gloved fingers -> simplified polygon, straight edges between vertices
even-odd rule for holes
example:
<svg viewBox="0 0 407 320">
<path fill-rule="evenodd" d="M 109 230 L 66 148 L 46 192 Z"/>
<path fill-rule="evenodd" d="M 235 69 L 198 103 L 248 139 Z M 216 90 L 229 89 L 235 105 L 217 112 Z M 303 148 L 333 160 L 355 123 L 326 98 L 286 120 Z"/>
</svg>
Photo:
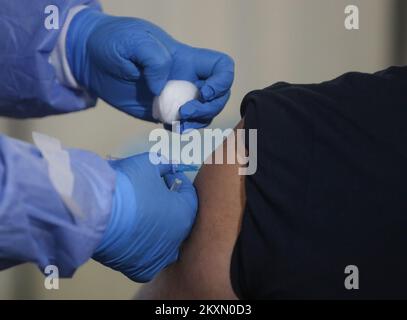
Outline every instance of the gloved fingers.
<svg viewBox="0 0 407 320">
<path fill-rule="evenodd" d="M 206 49 L 194 49 L 197 50 L 196 62 L 197 60 L 196 69 L 198 77 L 205 80 L 205 82 L 200 89 L 203 100 L 207 102 L 222 96 L 231 89 L 234 78 L 234 62 L 232 58 L 225 54 Z"/>
<path fill-rule="evenodd" d="M 142 38 L 135 44 L 130 41 L 128 42 L 132 44 L 132 48 L 127 48 L 133 52 L 130 56 L 130 60 L 142 67 L 144 76 L 145 76 L 148 87 L 155 96 L 159 96 L 169 77 L 172 65 L 172 58 L 169 52 L 165 46 L 150 33 L 144 32 Z"/>
<path fill-rule="evenodd" d="M 121 170 L 125 172 L 132 171 L 137 176 L 136 170 L 142 171 L 143 175 L 155 175 L 158 179 L 171 172 L 172 172 L 172 166 L 167 159 L 163 156 L 156 153 L 148 152 L 143 153 L 135 155 L 122 159 L 109 161 L 109 163 L 113 169 L 117 170 Z"/>
<path fill-rule="evenodd" d="M 121 78 L 122 79 L 129 81 L 135 81 L 140 79 L 141 73 L 138 67 L 131 61 L 125 58 L 121 57 L 116 60 L 116 61 L 112 62 L 112 64 L 110 68 L 110 72 L 113 76 L 117 76 Z"/>
<path fill-rule="evenodd" d="M 205 84 L 205 80 L 199 80 L 195 81 L 195 86 L 200 90 Z"/>
<path fill-rule="evenodd" d="M 231 93 L 229 90 L 227 93 L 220 97 L 210 102 L 202 102 L 198 100 L 193 100 L 187 103 L 180 108 L 179 112 L 181 120 L 186 121 L 190 121 L 209 122 L 222 111 L 223 108 L 226 104 L 230 97 Z"/>
<path fill-rule="evenodd" d="M 142 170 L 145 175 L 150 172 L 158 178 L 163 177 L 173 172 L 173 166 L 167 158 L 163 155 L 151 152 L 146 152 L 141 154 L 136 155 L 123 159 L 111 161 L 110 164 L 115 170 L 119 169 L 123 167 L 131 167 L 135 168 L 136 166 Z M 147 168 L 151 168 L 153 170 L 147 170 Z"/>
</svg>

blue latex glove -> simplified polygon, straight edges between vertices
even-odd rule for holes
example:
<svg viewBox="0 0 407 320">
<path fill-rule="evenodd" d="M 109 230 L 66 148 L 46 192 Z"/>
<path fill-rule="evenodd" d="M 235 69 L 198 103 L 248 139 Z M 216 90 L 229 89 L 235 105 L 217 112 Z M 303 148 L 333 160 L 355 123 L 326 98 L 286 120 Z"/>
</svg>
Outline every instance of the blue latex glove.
<svg viewBox="0 0 407 320">
<path fill-rule="evenodd" d="M 110 16 L 91 9 L 85 9 L 75 16 L 69 28 L 67 39 L 67 58 L 72 71 L 78 82 L 92 93 L 121 110 L 133 116 L 150 121 L 155 121 L 152 116 L 152 103 L 154 96 L 159 95 L 168 80 L 186 80 L 196 84 L 201 92 L 202 99 L 189 102 L 180 109 L 181 122 L 184 130 L 192 128 L 199 128 L 207 126 L 216 115 L 220 113 L 229 98 L 234 75 L 234 62 L 229 56 L 215 51 L 190 47 L 175 40 L 160 28 L 151 23 L 141 19 Z"/>
<path fill-rule="evenodd" d="M 172 173 L 172 165 L 154 165 L 150 162 L 148 153 L 122 160 L 111 162 L 111 166 L 115 169 L 117 178 L 111 218 L 106 232 L 101 243 L 94 254 L 94 258 L 105 265 L 121 272 L 134 281 L 141 282 L 148 282 L 161 270 L 177 260 L 180 246 L 191 230 L 197 211 L 197 197 L 194 187 L 187 177 L 181 173 Z M 182 184 L 178 191 L 169 191 L 176 178 L 180 179 Z"/>
</svg>

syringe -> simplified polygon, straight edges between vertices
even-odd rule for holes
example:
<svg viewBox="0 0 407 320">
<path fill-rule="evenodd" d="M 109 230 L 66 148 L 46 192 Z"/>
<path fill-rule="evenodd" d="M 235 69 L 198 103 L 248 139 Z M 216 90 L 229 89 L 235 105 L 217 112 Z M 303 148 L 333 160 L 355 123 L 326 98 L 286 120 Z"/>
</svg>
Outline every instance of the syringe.
<svg viewBox="0 0 407 320">
<path fill-rule="evenodd" d="M 198 171 L 199 167 L 195 165 L 188 165 L 184 164 L 172 163 L 172 169 L 173 173 L 186 172 L 194 172 Z M 176 178 L 170 189 L 170 191 L 177 192 L 179 191 L 181 187 L 183 182 L 180 179 Z"/>
<path fill-rule="evenodd" d="M 176 178 L 170 189 L 170 191 L 174 192 L 178 192 L 180 189 L 182 185 L 182 180 L 181 180 L 177 178 Z"/>
<path fill-rule="evenodd" d="M 195 172 L 199 170 L 199 167 L 195 165 L 189 165 L 176 163 L 172 163 L 172 169 L 173 173 L 182 172 Z"/>
</svg>

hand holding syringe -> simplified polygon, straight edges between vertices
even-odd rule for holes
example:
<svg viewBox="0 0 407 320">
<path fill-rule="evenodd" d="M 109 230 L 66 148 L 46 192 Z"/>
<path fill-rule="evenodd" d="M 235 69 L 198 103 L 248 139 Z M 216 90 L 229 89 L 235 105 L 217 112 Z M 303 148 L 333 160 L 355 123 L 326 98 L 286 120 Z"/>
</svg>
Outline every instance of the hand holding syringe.
<svg viewBox="0 0 407 320">
<path fill-rule="evenodd" d="M 157 261 L 153 255 L 157 252 L 163 256 L 165 265 L 171 263 L 177 259 L 177 249 L 188 235 L 196 217 L 198 202 L 196 191 L 191 181 L 183 172 L 196 171 L 198 167 L 181 164 L 176 164 L 166 159 L 162 156 L 155 158 L 153 153 L 147 152 L 123 159 L 108 162 L 115 174 L 115 188 L 113 193 L 111 219 L 108 229 L 105 233 L 109 236 L 103 238 L 95 253 L 94 258 L 108 266 L 115 268 L 119 265 L 121 271 L 134 281 L 143 282 L 149 281 L 162 269 L 161 260 Z M 167 256 L 167 246 L 174 248 Z M 136 261 L 135 257 L 144 257 L 141 261 Z M 146 240 L 150 245 L 143 246 Z"/>
</svg>

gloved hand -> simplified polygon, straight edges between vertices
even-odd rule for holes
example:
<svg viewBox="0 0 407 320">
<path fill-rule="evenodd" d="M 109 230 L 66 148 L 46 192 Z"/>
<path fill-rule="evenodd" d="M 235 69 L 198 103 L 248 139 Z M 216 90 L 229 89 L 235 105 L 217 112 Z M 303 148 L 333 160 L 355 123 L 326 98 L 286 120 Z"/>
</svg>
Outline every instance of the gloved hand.
<svg viewBox="0 0 407 320">
<path fill-rule="evenodd" d="M 160 28 L 151 23 L 141 19 L 109 16 L 91 9 L 85 9 L 78 13 L 72 21 L 68 31 L 67 40 L 67 58 L 74 76 L 79 83 L 93 94 L 101 98 L 110 104 L 131 115 L 145 120 L 154 121 L 152 114 L 152 102 L 154 97 L 159 95 L 168 80 L 186 80 L 196 84 L 201 93 L 202 99 L 189 102 L 180 109 L 181 122 L 184 130 L 192 128 L 199 128 L 207 126 L 216 115 L 220 113 L 229 98 L 234 75 L 234 62 L 229 56 L 212 50 L 194 48 L 176 41 Z"/>
<path fill-rule="evenodd" d="M 121 272 L 134 281 L 141 282 L 148 282 L 161 270 L 177 260 L 180 246 L 188 235 L 194 222 L 197 210 L 197 197 L 193 185 L 183 173 L 172 173 L 172 165 L 153 165 L 149 159 L 149 154 L 145 153 L 124 160 L 114 161 L 110 163 L 116 172 L 116 186 L 110 222 L 101 243 L 96 250 L 93 258 L 105 265 Z M 176 179 L 180 179 L 183 183 L 177 192 L 168 190 Z"/>
</svg>

